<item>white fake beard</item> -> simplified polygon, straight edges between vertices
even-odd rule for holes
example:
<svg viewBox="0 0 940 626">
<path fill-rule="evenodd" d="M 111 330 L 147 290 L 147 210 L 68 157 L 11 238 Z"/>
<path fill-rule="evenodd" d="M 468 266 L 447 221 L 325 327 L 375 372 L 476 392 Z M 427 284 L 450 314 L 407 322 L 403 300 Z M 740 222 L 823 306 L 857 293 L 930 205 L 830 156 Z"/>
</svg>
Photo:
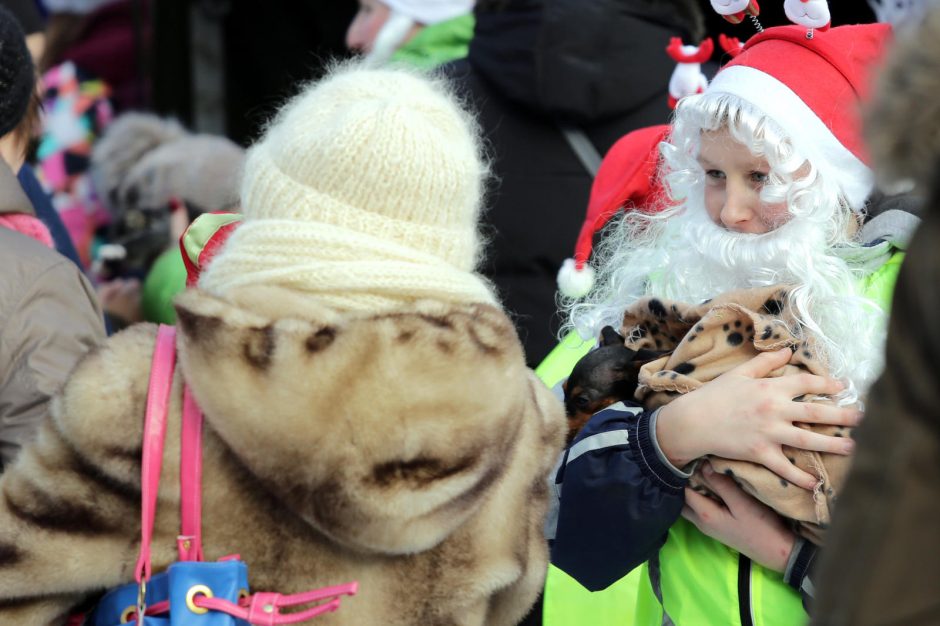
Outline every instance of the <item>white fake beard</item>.
<svg viewBox="0 0 940 626">
<path fill-rule="evenodd" d="M 864 393 L 881 370 L 885 315 L 877 307 L 856 295 L 854 273 L 837 255 L 826 240 L 825 229 L 811 219 L 796 217 L 769 233 L 757 235 L 730 232 L 711 221 L 702 202 L 687 198 L 683 211 L 660 221 L 653 219 L 648 232 L 610 242 L 620 248 L 611 261 L 616 269 L 604 277 L 608 289 L 603 302 L 580 312 L 586 314 L 576 326 L 584 336 L 597 336 L 602 325 L 613 324 L 617 329 L 624 308 L 646 294 L 695 305 L 728 291 L 787 283 L 799 286 L 790 295 L 791 304 L 807 332 L 816 337 L 832 375 L 851 383 L 847 401 L 854 401 L 859 393 Z"/>
<path fill-rule="evenodd" d="M 669 219 L 658 242 L 662 256 L 659 267 L 652 268 L 645 295 L 656 295 L 685 302 L 696 303 L 728 291 L 784 283 L 799 283 L 806 275 L 805 264 L 827 251 L 825 236 L 821 228 L 807 220 L 794 218 L 769 233 L 758 235 L 731 232 L 714 223 L 708 216 L 704 207 L 688 201 L 684 212 Z"/>
</svg>

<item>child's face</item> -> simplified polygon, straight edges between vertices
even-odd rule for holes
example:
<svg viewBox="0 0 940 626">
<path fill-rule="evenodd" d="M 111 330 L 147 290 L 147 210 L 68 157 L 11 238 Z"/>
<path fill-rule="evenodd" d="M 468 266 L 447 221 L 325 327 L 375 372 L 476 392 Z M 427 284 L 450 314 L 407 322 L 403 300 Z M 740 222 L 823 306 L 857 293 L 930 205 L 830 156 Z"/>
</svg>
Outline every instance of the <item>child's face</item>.
<svg viewBox="0 0 940 626">
<path fill-rule="evenodd" d="M 348 49 L 365 54 L 371 53 L 377 34 L 388 19 L 390 11 L 388 6 L 378 0 L 359 0 L 359 10 L 349 27 L 346 34 L 346 44 Z"/>
<path fill-rule="evenodd" d="M 770 167 L 766 159 L 753 155 L 746 146 L 735 141 L 726 128 L 702 133 L 698 161 L 705 172 L 705 204 L 709 217 L 718 225 L 730 231 L 751 234 L 761 234 L 769 232 L 784 224 L 790 217 L 785 203 L 770 204 L 761 201 L 760 193 L 769 176 Z"/>
</svg>

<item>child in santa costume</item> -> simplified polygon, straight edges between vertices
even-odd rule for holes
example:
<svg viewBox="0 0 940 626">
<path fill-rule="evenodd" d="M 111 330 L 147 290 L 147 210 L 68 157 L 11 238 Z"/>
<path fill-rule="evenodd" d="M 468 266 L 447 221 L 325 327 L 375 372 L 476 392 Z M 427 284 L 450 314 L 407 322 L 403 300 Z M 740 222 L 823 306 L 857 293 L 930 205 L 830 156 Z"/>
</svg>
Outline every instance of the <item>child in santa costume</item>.
<svg viewBox="0 0 940 626">
<path fill-rule="evenodd" d="M 775 473 L 788 489 L 815 489 L 818 478 L 800 469 L 783 452 L 783 445 L 836 456 L 851 453 L 852 439 L 807 432 L 793 423 L 852 427 L 861 417 L 857 409 L 793 401 L 803 395 L 839 396 L 848 404 L 863 397 L 880 370 L 886 307 L 904 248 L 917 219 L 904 211 L 884 211 L 872 204 L 873 178 L 861 138 L 857 109 L 866 96 L 870 70 L 876 65 L 891 33 L 886 25 L 860 25 L 813 31 L 801 26 L 772 27 L 752 38 L 702 93 L 680 100 L 668 139 L 661 144 L 660 178 L 670 193 L 653 210 L 631 211 L 606 239 L 595 277 L 565 278 L 587 295 L 567 301 L 570 326 L 586 337 L 597 337 L 604 325 L 620 326 L 625 309 L 645 296 L 696 304 L 730 291 L 789 284 L 784 305 L 795 313 L 794 333 L 813 338 L 830 375 L 764 378 L 790 361 L 791 350 L 768 351 L 652 412 L 629 400 L 594 414 L 560 461 L 556 476 L 557 516 L 549 526 L 553 563 L 591 591 L 602 591 L 630 574 L 639 584 L 614 586 L 626 594 L 607 604 L 593 624 L 616 619 L 638 624 L 800 624 L 807 618 L 800 597 L 812 596 L 811 567 L 817 548 L 799 538 L 773 511 L 740 490 L 731 477 L 704 470 L 704 479 L 723 504 L 687 489 L 692 463 L 710 455 L 762 465 Z M 591 602 L 562 584 L 554 590 L 550 582 L 546 595 L 565 594 L 589 615 Z M 560 347 L 553 358 L 574 360 L 581 351 Z"/>
<path fill-rule="evenodd" d="M 199 283 L 176 299 L 179 363 L 174 376 L 152 554 L 155 572 L 174 560 L 179 529 L 181 391 L 186 383 L 204 413 L 202 488 L 203 541 L 206 561 L 240 553 L 253 589 L 289 594 L 357 579 L 360 591 L 336 613 L 317 618 L 322 625 L 516 624 L 526 614 L 542 586 L 549 556 L 541 528 L 548 504 L 546 476 L 563 440 L 562 407 L 526 367 L 519 339 L 488 284 L 474 270 L 483 249 L 477 230 L 486 167 L 473 121 L 442 84 L 404 71 L 371 70 L 341 67 L 288 103 L 247 156 L 240 198 L 244 220 L 236 227 L 228 215 L 216 232 L 232 231 L 221 247 L 200 258 Z M 100 591 L 132 580 L 140 533 L 141 437 L 156 326 L 142 323 L 116 335 L 78 367 L 43 424 L 39 438 L 0 479 L 0 624 L 52 625 Z"/>
</svg>

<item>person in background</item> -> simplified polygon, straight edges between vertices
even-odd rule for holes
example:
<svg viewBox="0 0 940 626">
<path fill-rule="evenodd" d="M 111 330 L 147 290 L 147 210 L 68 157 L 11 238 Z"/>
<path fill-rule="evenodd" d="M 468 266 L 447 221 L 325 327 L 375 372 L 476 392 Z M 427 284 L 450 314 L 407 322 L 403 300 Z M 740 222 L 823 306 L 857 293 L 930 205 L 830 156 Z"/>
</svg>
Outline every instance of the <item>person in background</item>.
<svg viewBox="0 0 940 626">
<path fill-rule="evenodd" d="M 541 532 L 549 497 L 545 478 L 563 440 L 563 408 L 527 367 L 515 332 L 487 281 L 474 271 L 484 251 L 478 228 L 486 166 L 475 122 L 443 81 L 401 68 L 370 69 L 350 62 L 304 90 L 286 105 L 247 154 L 240 196 L 245 218 L 201 273 L 195 286 L 177 297 L 179 362 L 172 389 L 182 394 L 184 378 L 203 413 L 203 523 L 206 561 L 241 552 L 250 568 L 253 589 L 286 593 L 358 579 L 360 591 L 327 624 L 515 626 L 535 600 L 547 568 L 547 544 Z M 129 564 L 140 536 L 140 444 L 156 327 L 140 323 L 114 336 L 75 371 L 40 436 L 0 485 L 0 544 L 17 558 L 0 558 L 0 624 L 55 625 L 70 609 L 133 577 Z M 153 569 L 160 571 L 177 557 L 178 516 L 172 510 L 156 516 Z M 179 432 L 182 404 L 175 395 L 166 417 L 168 433 Z M 178 475 L 180 464 L 169 437 L 163 475 Z M 81 566 L 82 577 L 62 565 L 62 553 Z M 170 503 L 178 496 L 173 481 L 167 481 Z"/>
<path fill-rule="evenodd" d="M 466 56 L 469 42 L 473 34 L 474 22 L 472 12 L 473 0 L 360 0 L 358 12 L 347 30 L 346 41 L 348 49 L 361 54 L 373 63 L 395 62 L 426 69 L 435 67 L 445 62 Z"/>
<path fill-rule="evenodd" d="M 28 158 L 24 158 L 18 168 L 14 169 L 20 184 L 33 206 L 36 215 L 50 231 L 57 251 L 83 268 L 82 262 L 70 233 L 47 193 L 43 188 Z M 45 49 L 45 24 L 35 3 L 29 0 L 3 0 L 0 5 L 6 8 L 16 18 L 25 34 L 33 65 L 37 64 Z M 42 122 L 38 93 L 35 98 L 31 98 L 21 124 L 21 131 L 16 138 L 22 145 L 22 149 L 18 145 L 12 150 L 17 153 L 22 152 L 29 157 L 33 140 L 41 133 Z M 42 89 L 41 83 L 36 89 Z"/>
<path fill-rule="evenodd" d="M 176 322 L 173 298 L 185 288 L 186 272 L 178 243 L 183 232 L 194 218 L 202 213 L 232 209 L 238 202 L 238 186 L 244 159 L 244 149 L 224 137 L 190 133 L 176 121 L 145 113 L 127 113 L 117 118 L 92 151 L 92 167 L 98 193 L 107 200 L 113 220 L 111 247 L 123 249 L 122 268 L 102 274 L 99 293 L 106 310 L 124 324 L 145 320 L 169 325 Z"/>
<path fill-rule="evenodd" d="M 880 23 L 811 32 L 799 25 L 770 28 L 751 38 L 702 93 L 680 100 L 668 140 L 661 144 L 663 178 L 672 204 L 659 213 L 629 212 L 607 239 L 596 288 L 584 298 L 566 302 L 570 322 L 585 338 L 597 336 L 605 325 L 621 326 L 625 309 L 642 299 L 652 316 L 667 318 L 661 299 L 697 304 L 734 290 L 789 284 L 784 300 L 767 299 L 762 310 L 779 312 L 785 305 L 798 312 L 787 326 L 797 337 L 821 356 L 827 376 L 805 375 L 763 379 L 789 362 L 795 352 L 766 345 L 756 357 L 679 395 L 660 409 L 647 409 L 629 400 L 594 414 L 559 463 L 554 485 L 559 498 L 557 524 L 551 524 L 553 563 L 591 590 L 599 593 L 635 571 L 641 576 L 637 592 L 618 617 L 643 626 L 670 622 L 679 625 L 746 623 L 803 624 L 813 593 L 814 544 L 799 537 L 774 511 L 740 489 L 730 476 L 702 469 L 705 482 L 721 503 L 687 488 L 694 466 L 710 455 L 760 464 L 776 474 L 784 488 L 814 490 L 820 479 L 798 467 L 782 446 L 846 455 L 854 448 L 845 430 L 833 435 L 805 432 L 796 422 L 854 427 L 862 416 L 855 407 L 794 402 L 806 393 L 836 396 L 848 405 L 863 397 L 880 370 L 887 305 L 916 216 L 873 208 L 873 179 L 856 114 L 868 91 L 868 76 L 891 39 L 891 28 Z M 724 326 L 726 346 L 771 338 L 771 328 L 734 330 Z M 692 359 L 676 368 L 689 373 L 702 363 Z"/>
<path fill-rule="evenodd" d="M 689 42 L 701 38 L 703 17 L 696 0 L 668 0 L 656 3 L 640 0 L 479 0 L 475 7 L 476 27 L 467 58 L 444 65 L 442 69 L 476 110 L 493 157 L 494 183 L 490 190 L 483 228 L 493 243 L 482 270 L 494 282 L 521 335 L 530 367 L 539 363 L 553 347 L 559 324 L 555 307 L 556 275 L 575 242 L 596 167 L 584 162 L 583 151 L 598 162 L 617 140 L 634 129 L 668 122 L 667 89 L 674 63 L 664 50 L 673 36 Z"/>
<path fill-rule="evenodd" d="M 44 52 L 38 64 L 42 74 L 63 63 L 71 61 L 83 76 L 101 80 L 108 86 L 111 99 L 117 113 L 147 106 L 149 102 L 149 89 L 145 74 L 147 49 L 151 24 L 149 0 L 41 0 L 49 14 Z"/>
<path fill-rule="evenodd" d="M 22 30 L 13 14 L 0 7 L 0 73 L 5 79 L 5 89 L 0 102 L 0 279 L 0 470 L 5 469 L 15 458 L 23 444 L 33 438 L 42 417 L 47 414 L 49 402 L 82 356 L 104 339 L 103 319 L 93 289 L 77 266 L 53 250 L 53 239 L 48 229 L 38 218 L 14 173 L 22 167 L 31 134 L 37 122 L 35 111 L 28 113 L 35 102 L 35 72 Z"/>
<path fill-rule="evenodd" d="M 940 108 L 936 95 L 940 90 L 940 4 L 915 28 L 901 36 L 880 80 L 866 118 L 868 140 L 879 177 L 889 184 L 914 187 L 918 195 L 926 196 L 923 222 L 910 245 L 894 294 L 886 347 L 886 370 L 871 390 L 865 418 L 857 432 L 858 446 L 850 475 L 838 503 L 817 578 L 817 592 L 812 624 L 816 626 L 862 626 L 940 623 L 940 535 L 936 524 L 940 516 L 940 334 L 936 321 L 940 298 Z"/>
</svg>

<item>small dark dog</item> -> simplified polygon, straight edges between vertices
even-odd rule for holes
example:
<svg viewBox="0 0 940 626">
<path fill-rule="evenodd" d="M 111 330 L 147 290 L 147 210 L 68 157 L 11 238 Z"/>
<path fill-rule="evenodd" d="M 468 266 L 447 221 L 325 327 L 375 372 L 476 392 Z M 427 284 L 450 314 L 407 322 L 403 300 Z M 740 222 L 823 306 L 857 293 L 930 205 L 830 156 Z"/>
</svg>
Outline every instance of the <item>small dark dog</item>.
<svg viewBox="0 0 940 626">
<path fill-rule="evenodd" d="M 606 407 L 619 401 L 631 399 L 636 391 L 639 371 L 642 365 L 661 356 L 663 352 L 644 350 L 635 351 L 625 346 L 625 339 L 610 326 L 602 328 L 600 346 L 586 355 L 576 364 L 564 385 L 565 405 L 569 427 L 567 440 L 569 444 L 592 415 Z"/>
</svg>

